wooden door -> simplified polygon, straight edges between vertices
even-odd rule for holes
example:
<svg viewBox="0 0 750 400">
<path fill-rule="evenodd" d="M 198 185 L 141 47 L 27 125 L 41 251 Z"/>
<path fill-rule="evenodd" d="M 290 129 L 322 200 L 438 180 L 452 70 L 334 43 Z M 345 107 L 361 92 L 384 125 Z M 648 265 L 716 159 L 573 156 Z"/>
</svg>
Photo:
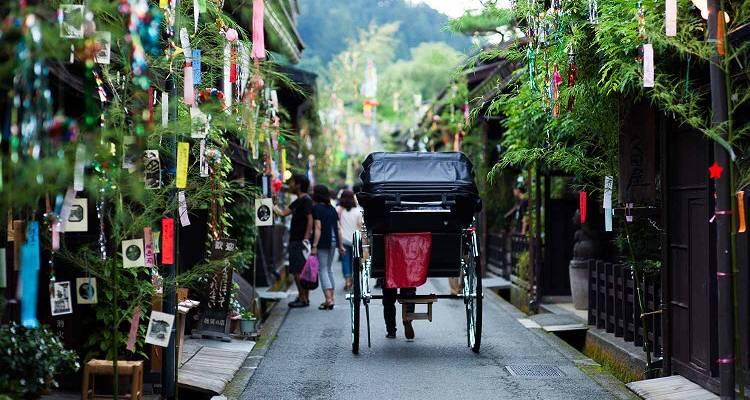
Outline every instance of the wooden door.
<svg viewBox="0 0 750 400">
<path fill-rule="evenodd" d="M 706 168 L 710 163 L 711 145 L 699 132 L 673 127 L 667 129 L 666 151 L 667 159 L 667 198 L 666 203 L 668 238 L 667 267 L 668 281 L 671 287 L 669 300 L 671 332 L 672 362 L 673 371 L 705 385 L 709 385 L 710 376 L 716 376 L 716 306 L 714 240 L 710 220 L 713 207 Z"/>
</svg>

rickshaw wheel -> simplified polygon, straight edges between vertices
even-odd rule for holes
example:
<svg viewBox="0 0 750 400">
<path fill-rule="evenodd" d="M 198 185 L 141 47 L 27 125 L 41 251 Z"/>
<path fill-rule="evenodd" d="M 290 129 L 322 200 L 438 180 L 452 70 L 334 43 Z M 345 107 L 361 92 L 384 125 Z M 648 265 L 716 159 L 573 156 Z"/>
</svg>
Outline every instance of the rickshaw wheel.
<svg viewBox="0 0 750 400">
<path fill-rule="evenodd" d="M 467 268 L 464 283 L 468 287 L 469 298 L 465 300 L 465 304 L 467 320 L 467 344 L 475 354 L 479 352 L 481 343 L 482 321 L 482 286 L 480 262 L 479 256 L 469 258 L 472 265 Z"/>
<path fill-rule="evenodd" d="M 353 290 L 350 299 L 352 336 L 352 354 L 358 354 L 359 350 L 360 322 L 361 285 L 361 279 L 360 258 L 356 256 L 353 260 Z"/>
</svg>

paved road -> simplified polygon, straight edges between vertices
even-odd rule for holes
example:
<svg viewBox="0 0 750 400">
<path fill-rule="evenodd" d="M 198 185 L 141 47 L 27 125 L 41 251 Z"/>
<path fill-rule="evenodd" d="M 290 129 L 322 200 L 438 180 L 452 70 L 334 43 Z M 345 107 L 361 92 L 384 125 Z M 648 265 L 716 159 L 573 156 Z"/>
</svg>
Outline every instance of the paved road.
<svg viewBox="0 0 750 400">
<path fill-rule="evenodd" d="M 520 316 L 513 308 L 493 294 L 485 296 L 483 343 L 480 354 L 474 354 L 466 346 L 464 307 L 460 300 L 440 300 L 434 307 L 433 322 L 415 321 L 416 341 L 405 341 L 401 328 L 396 339 L 386 339 L 381 306 L 377 303 L 372 307 L 373 343 L 371 349 L 364 347 L 356 357 L 350 350 L 350 329 L 348 304 L 342 293 L 337 293 L 338 306 L 332 311 L 320 311 L 315 307 L 291 309 L 274 342 L 243 393 L 243 399 L 492 399 L 608 399 L 616 397 L 591 379 L 560 351 L 554 341 L 544 337 L 545 333 L 524 328 L 517 320 Z M 556 366 L 565 373 L 565 377 L 545 378 L 512 377 L 504 367 L 508 365 L 535 365 Z M 418 293 L 448 293 L 446 280 L 431 280 Z M 313 300 L 315 306 L 323 299 L 318 290 Z"/>
</svg>

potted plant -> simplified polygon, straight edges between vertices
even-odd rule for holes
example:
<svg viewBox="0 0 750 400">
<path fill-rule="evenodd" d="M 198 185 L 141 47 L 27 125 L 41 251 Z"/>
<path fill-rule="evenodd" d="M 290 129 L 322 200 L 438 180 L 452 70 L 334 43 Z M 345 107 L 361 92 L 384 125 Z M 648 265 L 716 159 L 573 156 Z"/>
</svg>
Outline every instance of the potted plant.
<svg viewBox="0 0 750 400">
<path fill-rule="evenodd" d="M 59 338 L 46 327 L 31 329 L 13 324 L 0 327 L 0 347 L 4 355 L 0 358 L 0 393 L 7 395 L 15 399 L 28 399 L 37 398 L 52 387 L 57 387 L 57 383 L 53 378 L 58 374 L 77 371 L 79 367 L 76 353 L 64 348 Z"/>
<path fill-rule="evenodd" d="M 255 332 L 257 319 L 253 313 L 249 310 L 245 309 L 240 312 L 240 330 L 242 334 L 246 335 Z"/>
</svg>

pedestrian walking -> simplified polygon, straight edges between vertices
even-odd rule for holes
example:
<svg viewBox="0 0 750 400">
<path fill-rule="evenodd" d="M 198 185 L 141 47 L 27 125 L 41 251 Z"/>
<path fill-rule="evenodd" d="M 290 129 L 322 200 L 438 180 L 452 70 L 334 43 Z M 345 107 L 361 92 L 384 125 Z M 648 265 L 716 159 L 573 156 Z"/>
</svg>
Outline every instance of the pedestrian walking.
<svg viewBox="0 0 750 400">
<path fill-rule="evenodd" d="M 361 230 L 364 224 L 362 209 L 357 202 L 354 192 L 350 190 L 345 190 L 341 192 L 339 203 L 338 214 L 341 228 L 344 251 L 342 254 L 342 270 L 345 281 L 344 291 L 350 291 L 352 288 L 352 272 L 353 250 L 352 241 L 354 232 Z"/>
<path fill-rule="evenodd" d="M 315 204 L 313 208 L 314 229 L 313 242 L 311 252 L 312 255 L 317 255 L 320 263 L 320 282 L 325 296 L 325 300 L 318 308 L 322 310 L 332 310 L 335 304 L 334 297 L 334 278 L 332 270 L 332 264 L 335 252 L 334 241 L 338 244 L 339 252 L 344 252 L 338 214 L 335 209 L 331 204 L 331 195 L 329 189 L 324 185 L 316 185 L 313 190 L 313 200 Z"/>
<path fill-rule="evenodd" d="M 281 209 L 274 204 L 274 212 L 278 215 L 284 217 L 292 215 L 290 227 L 288 248 L 289 256 L 289 273 L 293 274 L 296 286 L 299 294 L 297 299 L 289 303 L 289 307 L 309 307 L 309 292 L 301 286 L 300 275 L 306 261 L 306 253 L 310 246 L 310 239 L 313 228 L 313 201 L 308 194 L 310 183 L 309 179 L 303 174 L 295 174 L 288 180 L 289 190 L 298 197 L 288 207 Z"/>
</svg>

